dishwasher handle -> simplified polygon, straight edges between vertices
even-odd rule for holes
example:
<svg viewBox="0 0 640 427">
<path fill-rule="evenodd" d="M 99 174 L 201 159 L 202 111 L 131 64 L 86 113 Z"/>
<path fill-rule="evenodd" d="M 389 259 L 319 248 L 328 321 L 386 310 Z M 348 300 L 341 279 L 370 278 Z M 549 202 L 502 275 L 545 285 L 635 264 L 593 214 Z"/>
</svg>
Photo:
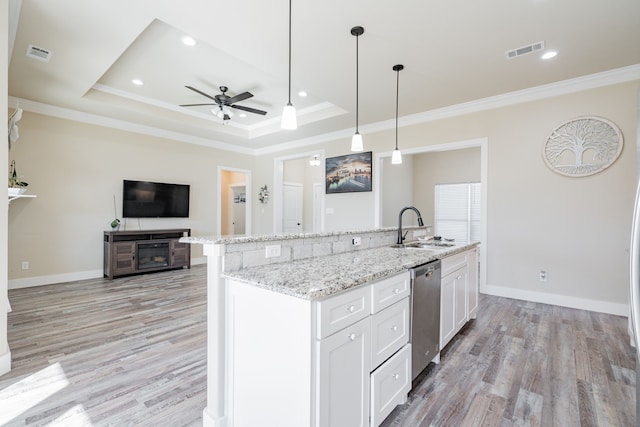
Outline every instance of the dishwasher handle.
<svg viewBox="0 0 640 427">
<path fill-rule="evenodd" d="M 437 260 L 411 269 L 411 279 L 415 279 L 422 276 L 426 276 L 427 279 L 431 279 L 435 274 L 436 270 L 440 268 L 440 260 Z"/>
</svg>

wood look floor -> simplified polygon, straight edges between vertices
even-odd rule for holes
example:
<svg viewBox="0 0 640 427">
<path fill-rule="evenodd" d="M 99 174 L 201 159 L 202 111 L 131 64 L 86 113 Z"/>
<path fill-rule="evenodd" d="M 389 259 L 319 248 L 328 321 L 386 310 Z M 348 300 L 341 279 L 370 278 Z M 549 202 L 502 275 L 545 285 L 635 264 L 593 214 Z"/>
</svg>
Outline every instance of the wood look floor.
<svg viewBox="0 0 640 427">
<path fill-rule="evenodd" d="M 181 270 L 109 280 L 98 279 L 8 291 L 13 312 L 8 315 L 8 336 L 13 362 L 11 372 L 0 377 L 0 426 L 25 426 L 202 426 L 202 410 L 206 405 L 206 267 L 197 265 L 190 270 Z"/>
<path fill-rule="evenodd" d="M 206 405 L 206 267 L 196 265 L 191 269 L 109 280 L 98 279 L 8 291 L 13 310 L 8 316 L 8 336 L 13 358 L 13 370 L 0 378 L 0 426 L 202 426 L 202 411 Z M 442 353 L 441 365 L 430 365 L 416 381 L 408 403 L 397 408 L 384 423 L 384 427 L 412 426 L 635 426 L 635 363 L 628 341 L 626 318 L 483 295 L 478 319 L 470 322 Z"/>
<path fill-rule="evenodd" d="M 407 404 L 397 407 L 384 423 L 383 427 L 470 426 L 572 426 L 635 427 L 635 361 L 629 342 L 626 317 L 616 316 L 497 297 L 481 295 L 479 319 L 469 322 L 441 353 L 441 365 L 430 364 L 415 381 Z"/>
</svg>

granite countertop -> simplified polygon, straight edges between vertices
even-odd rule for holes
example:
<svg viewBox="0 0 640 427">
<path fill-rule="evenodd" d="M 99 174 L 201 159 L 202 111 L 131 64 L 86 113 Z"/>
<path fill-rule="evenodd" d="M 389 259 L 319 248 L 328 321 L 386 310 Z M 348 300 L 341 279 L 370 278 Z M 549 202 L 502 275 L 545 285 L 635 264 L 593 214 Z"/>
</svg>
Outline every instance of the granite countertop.
<svg viewBox="0 0 640 427">
<path fill-rule="evenodd" d="M 246 268 L 238 271 L 224 273 L 224 277 L 252 284 L 256 286 L 307 300 L 321 299 L 371 281 L 399 273 L 428 262 L 471 249 L 479 244 L 477 243 L 451 247 L 432 249 L 396 248 L 385 246 L 366 250 L 354 251 L 341 254 Z"/>
<path fill-rule="evenodd" d="M 341 235 L 356 235 L 373 232 L 386 231 L 396 231 L 397 227 L 382 227 L 384 228 L 365 229 L 346 231 L 342 231 L 315 233 L 288 233 L 261 235 L 219 236 L 187 236 L 180 238 L 180 242 L 195 244 L 232 244 L 275 241 L 295 239 L 306 238 L 327 237 Z M 418 226 L 410 225 L 403 227 L 403 230 L 413 230 L 423 228 Z"/>
</svg>

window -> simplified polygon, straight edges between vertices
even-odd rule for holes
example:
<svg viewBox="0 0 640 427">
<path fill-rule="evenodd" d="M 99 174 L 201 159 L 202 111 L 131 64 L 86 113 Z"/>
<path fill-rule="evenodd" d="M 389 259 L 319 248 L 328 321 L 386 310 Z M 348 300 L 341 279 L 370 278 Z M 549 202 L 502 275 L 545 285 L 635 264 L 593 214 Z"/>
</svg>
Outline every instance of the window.
<svg viewBox="0 0 640 427">
<path fill-rule="evenodd" d="M 462 184 L 441 184 L 435 185 L 435 234 L 448 239 L 455 239 L 456 242 L 463 243 L 468 243 L 480 240 L 480 183 L 464 183 Z"/>
</svg>

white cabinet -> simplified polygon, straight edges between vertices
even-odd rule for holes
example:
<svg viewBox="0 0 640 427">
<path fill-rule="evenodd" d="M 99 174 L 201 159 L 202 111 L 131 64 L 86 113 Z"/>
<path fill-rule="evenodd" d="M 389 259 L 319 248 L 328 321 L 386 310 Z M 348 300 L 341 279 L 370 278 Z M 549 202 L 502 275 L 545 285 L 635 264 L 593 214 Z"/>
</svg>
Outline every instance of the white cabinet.
<svg viewBox="0 0 640 427">
<path fill-rule="evenodd" d="M 479 292 L 478 285 L 479 277 L 478 248 L 469 252 L 468 259 L 469 270 L 468 273 L 468 315 L 469 319 L 475 319 L 477 316 L 478 308 Z"/>
<path fill-rule="evenodd" d="M 369 422 L 370 345 L 370 320 L 366 318 L 316 343 L 318 350 L 318 367 L 316 389 L 317 426 L 324 427 L 343 426 L 366 427 Z"/>
<path fill-rule="evenodd" d="M 382 365 L 371 374 L 371 426 L 379 426 L 397 405 L 405 403 L 407 399 L 407 395 L 411 387 L 411 345 L 407 344 Z"/>
<path fill-rule="evenodd" d="M 467 322 L 471 318 L 475 318 L 478 307 L 478 299 L 477 258 L 476 249 L 446 257 L 442 259 L 441 269 L 442 273 L 441 286 L 440 350 L 442 350 Z"/>
<path fill-rule="evenodd" d="M 226 360 L 228 375 L 227 394 L 230 398 L 226 405 L 230 426 L 239 427 L 260 425 L 329 427 L 378 426 L 396 405 L 405 402 L 411 386 L 411 368 L 409 336 L 409 310 L 410 276 L 408 271 L 398 275 L 355 288 L 319 301 L 309 301 L 273 292 L 233 280 L 228 280 L 226 290 L 227 333 Z"/>
<path fill-rule="evenodd" d="M 381 311 L 374 314 L 371 318 L 371 362 L 372 370 L 376 368 L 396 352 L 400 348 L 409 341 L 409 328 L 410 310 L 409 297 L 404 299 Z"/>
</svg>

